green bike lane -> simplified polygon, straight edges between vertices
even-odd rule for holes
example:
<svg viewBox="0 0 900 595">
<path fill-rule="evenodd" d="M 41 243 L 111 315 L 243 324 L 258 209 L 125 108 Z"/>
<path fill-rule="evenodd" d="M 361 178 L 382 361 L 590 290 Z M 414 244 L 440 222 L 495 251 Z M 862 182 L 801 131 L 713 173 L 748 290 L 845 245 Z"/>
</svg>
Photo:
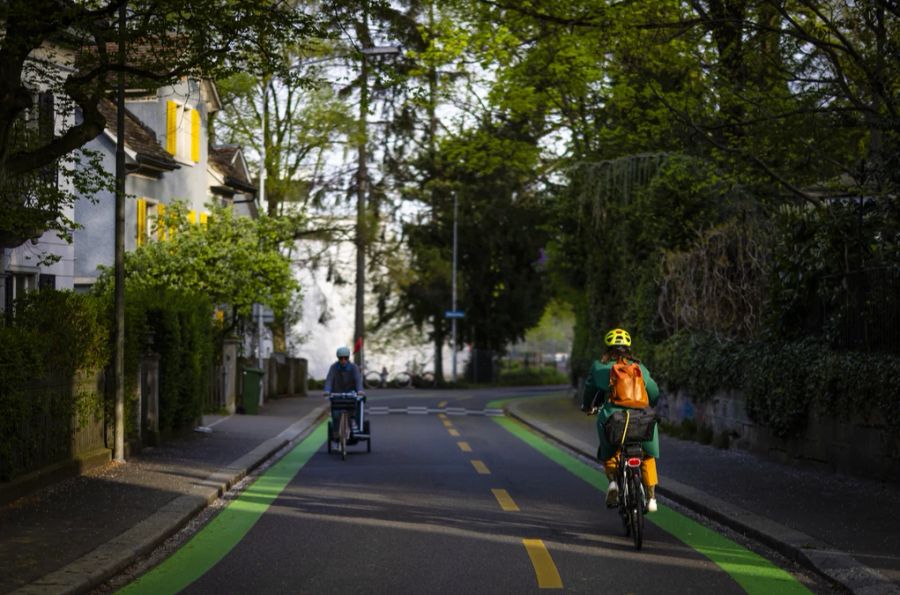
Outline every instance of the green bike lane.
<svg viewBox="0 0 900 595">
<path fill-rule="evenodd" d="M 517 590 L 560 588 L 569 591 L 596 592 L 598 580 L 623 591 L 677 591 L 773 593 L 800 593 L 809 591 L 793 576 L 743 546 L 666 507 L 649 517 L 644 549 L 635 553 L 622 533 L 619 517 L 601 505 L 607 482 L 597 468 L 551 444 L 517 422 L 503 417 L 453 417 L 434 412 L 427 415 L 373 417 L 374 454 L 351 457 L 354 467 L 346 467 L 348 488 L 358 488 L 387 474 L 379 458 L 393 457 L 395 468 L 411 457 L 409 440 L 420 445 L 421 465 L 414 470 L 417 477 L 391 477 L 392 485 L 425 503 L 442 490 L 454 492 L 428 512 L 428 528 L 404 526 L 409 510 L 354 511 L 356 522 L 379 527 L 378 535 L 366 530 L 361 548 L 388 547 L 409 540 L 404 555 L 416 567 L 418 557 L 433 566 L 436 559 L 454 567 L 466 559 L 469 573 L 477 575 L 486 592 L 505 592 L 498 585 Z M 298 490 L 325 485 L 338 488 L 343 481 L 339 459 L 324 454 L 325 429 L 323 424 L 268 470 L 175 554 L 122 591 L 132 593 L 206 592 L 204 576 L 241 564 L 258 572 L 271 572 L 263 564 L 238 561 L 244 541 L 260 551 L 272 538 L 262 534 L 261 526 L 270 532 L 280 527 L 296 533 L 317 522 L 316 511 L 290 519 L 295 501 L 301 501 Z M 283 553 L 307 564 L 328 565 L 332 562 L 316 553 L 324 548 L 311 544 L 309 550 Z M 317 527 L 313 533 L 325 541 L 346 535 L 346 523 L 330 522 L 337 527 Z M 516 512 L 505 511 L 498 490 L 515 500 Z M 365 592 L 368 578 L 352 584 L 349 591 Z M 473 501 L 484 507 L 476 512 L 456 504 Z M 289 592 L 312 592 L 288 580 Z M 479 399 L 466 398 L 464 406 L 477 409 Z M 416 533 L 414 539 L 391 534 L 403 531 Z M 497 408 L 502 404 L 480 400 L 484 407 Z M 469 593 L 480 592 L 474 585 L 465 585 Z M 556 570 L 558 581 L 546 579 Z M 423 586 L 412 583 L 408 593 Z M 427 475 L 433 466 L 440 475 Z M 436 398 L 429 406 L 434 408 L 442 399 Z"/>
</svg>

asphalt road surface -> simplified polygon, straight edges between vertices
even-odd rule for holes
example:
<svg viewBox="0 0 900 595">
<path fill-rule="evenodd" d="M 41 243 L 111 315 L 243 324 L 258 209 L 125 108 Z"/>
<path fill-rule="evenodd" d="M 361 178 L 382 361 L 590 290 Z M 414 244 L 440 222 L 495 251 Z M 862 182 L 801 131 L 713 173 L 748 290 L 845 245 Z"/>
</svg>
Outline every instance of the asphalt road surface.
<svg viewBox="0 0 900 595">
<path fill-rule="evenodd" d="M 803 593 L 807 589 L 792 575 L 735 542 L 666 507 L 648 517 L 641 552 L 624 533 L 618 514 L 603 505 L 605 484 L 596 466 L 561 449 L 499 414 L 500 400 L 522 391 L 375 391 L 368 393 L 373 452 L 367 454 L 364 442 L 352 447 L 347 459 L 326 452 L 324 424 L 263 474 L 172 556 L 123 590 L 136 593 L 440 593 L 529 593 L 550 590 L 589 593 Z"/>
</svg>

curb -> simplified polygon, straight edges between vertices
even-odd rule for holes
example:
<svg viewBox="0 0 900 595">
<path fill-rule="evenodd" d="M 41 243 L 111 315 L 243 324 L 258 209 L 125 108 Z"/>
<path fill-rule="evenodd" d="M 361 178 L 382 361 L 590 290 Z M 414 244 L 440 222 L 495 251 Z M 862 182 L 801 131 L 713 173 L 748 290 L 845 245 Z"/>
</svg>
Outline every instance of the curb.
<svg viewBox="0 0 900 595">
<path fill-rule="evenodd" d="M 13 595 L 75 594 L 88 592 L 123 570 L 140 557 L 150 552 L 183 527 L 198 514 L 255 469 L 273 457 L 286 446 L 304 438 L 313 430 L 317 421 L 325 415 L 327 404 L 316 408 L 275 437 L 265 441 L 251 451 L 193 485 L 188 493 L 178 497 L 130 529 L 69 564 L 13 592 Z"/>
<path fill-rule="evenodd" d="M 731 504 L 685 484 L 660 476 L 660 485 L 657 489 L 658 493 L 690 509 L 761 542 L 833 583 L 854 593 L 865 595 L 900 595 L 900 587 L 875 570 L 864 565 L 848 554 L 834 549 L 822 541 Z M 595 459 L 594 448 L 542 422 L 530 419 L 519 411 L 518 403 L 509 403 L 504 408 L 507 414 L 536 431 L 591 460 Z"/>
</svg>

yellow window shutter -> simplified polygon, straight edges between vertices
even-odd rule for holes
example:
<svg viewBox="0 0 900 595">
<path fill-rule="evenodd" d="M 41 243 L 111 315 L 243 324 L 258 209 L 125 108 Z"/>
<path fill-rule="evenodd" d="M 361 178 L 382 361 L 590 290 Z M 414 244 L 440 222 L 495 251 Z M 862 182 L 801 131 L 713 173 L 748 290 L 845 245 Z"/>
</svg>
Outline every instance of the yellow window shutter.
<svg viewBox="0 0 900 595">
<path fill-rule="evenodd" d="M 205 226 L 208 224 L 208 213 L 201 213 L 200 218 L 200 223 Z"/>
<path fill-rule="evenodd" d="M 197 220 L 196 211 L 192 210 L 188 212 L 188 221 L 192 224 L 196 224 Z"/>
<path fill-rule="evenodd" d="M 145 199 L 137 199 L 137 214 L 136 245 L 140 247 L 145 244 L 147 236 L 147 203 Z"/>
<path fill-rule="evenodd" d="M 178 106 L 175 101 L 167 101 L 166 120 L 166 149 L 171 155 L 176 155 L 177 151 L 177 132 L 178 128 L 177 123 L 177 110 Z"/>
<path fill-rule="evenodd" d="M 161 241 L 165 240 L 166 236 L 165 219 L 165 205 L 162 203 L 157 203 L 157 239 Z"/>
<path fill-rule="evenodd" d="M 200 141 L 201 129 L 200 114 L 199 110 L 193 109 L 191 112 L 191 120 L 192 130 L 191 137 L 192 141 L 191 152 L 191 159 L 195 162 L 200 162 Z"/>
</svg>

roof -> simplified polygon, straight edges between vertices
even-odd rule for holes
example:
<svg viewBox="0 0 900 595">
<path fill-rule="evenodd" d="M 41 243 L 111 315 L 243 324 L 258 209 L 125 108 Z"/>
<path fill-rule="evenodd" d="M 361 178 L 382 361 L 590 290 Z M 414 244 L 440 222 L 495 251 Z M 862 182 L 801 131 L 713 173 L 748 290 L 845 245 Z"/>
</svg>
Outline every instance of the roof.
<svg viewBox="0 0 900 595">
<path fill-rule="evenodd" d="M 244 192 L 256 193 L 258 189 L 250 180 L 243 162 L 241 147 L 234 145 L 209 146 L 209 164 L 222 174 L 227 185 L 239 191 Z"/>
<path fill-rule="evenodd" d="M 171 171 L 180 167 L 170 154 L 157 141 L 156 133 L 133 114 L 125 109 L 125 145 L 136 153 L 136 160 L 141 167 L 145 169 L 159 171 Z M 107 99 L 102 99 L 97 107 L 106 120 L 106 128 L 113 137 L 117 137 L 117 112 L 115 104 Z"/>
</svg>

